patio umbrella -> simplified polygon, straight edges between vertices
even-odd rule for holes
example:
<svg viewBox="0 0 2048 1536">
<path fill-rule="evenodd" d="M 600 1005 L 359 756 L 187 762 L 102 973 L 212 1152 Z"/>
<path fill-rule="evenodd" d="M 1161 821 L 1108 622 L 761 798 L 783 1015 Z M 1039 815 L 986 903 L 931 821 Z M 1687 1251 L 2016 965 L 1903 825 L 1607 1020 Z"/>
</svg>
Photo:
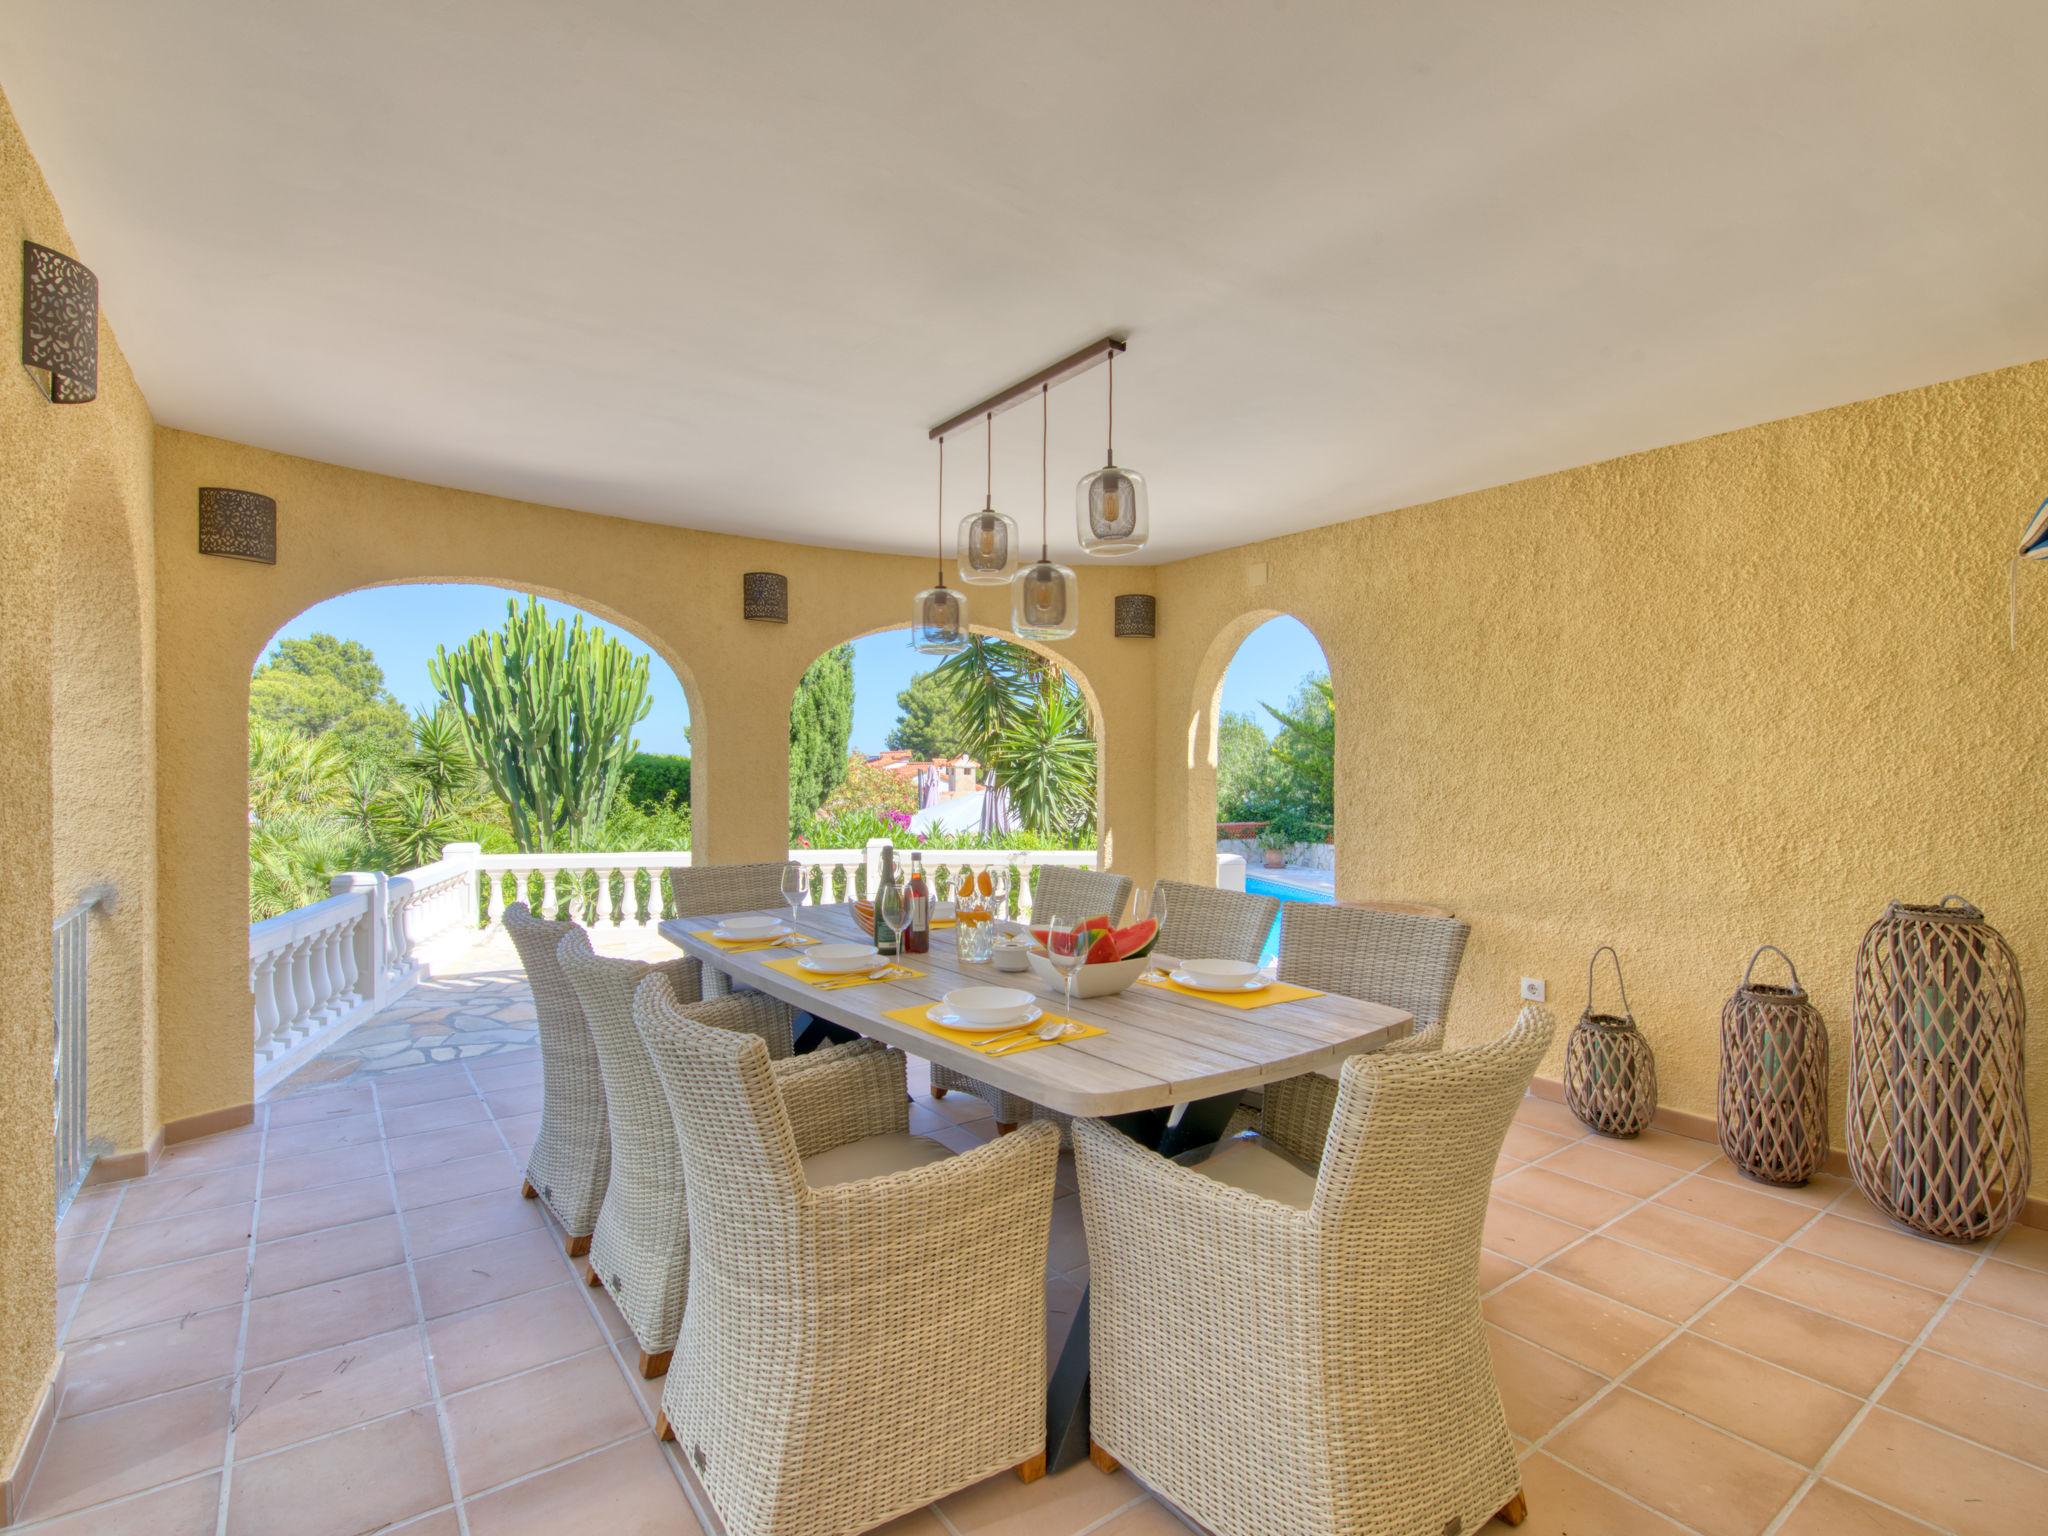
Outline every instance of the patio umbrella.
<svg viewBox="0 0 2048 1536">
<path fill-rule="evenodd" d="M 979 833 L 999 836 L 1015 828 L 1006 790 L 991 778 L 986 784 L 983 796 Z"/>
<path fill-rule="evenodd" d="M 922 810 L 931 807 L 937 798 L 937 778 L 935 770 L 929 766 L 920 770 L 917 779 L 917 809 Z"/>
</svg>

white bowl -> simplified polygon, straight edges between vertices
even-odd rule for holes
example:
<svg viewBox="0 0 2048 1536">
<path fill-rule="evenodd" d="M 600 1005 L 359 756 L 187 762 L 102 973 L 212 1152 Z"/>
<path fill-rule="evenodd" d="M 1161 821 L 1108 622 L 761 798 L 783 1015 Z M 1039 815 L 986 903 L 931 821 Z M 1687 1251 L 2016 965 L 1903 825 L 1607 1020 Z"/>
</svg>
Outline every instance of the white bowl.
<svg viewBox="0 0 2048 1536">
<path fill-rule="evenodd" d="M 781 918 L 763 914 L 743 914 L 724 919 L 716 930 L 725 937 L 765 937 L 785 930 L 786 925 Z"/>
<path fill-rule="evenodd" d="M 1123 961 L 1081 965 L 1074 970 L 1072 994 L 1076 999 L 1095 998 L 1120 993 L 1136 982 L 1152 965 L 1150 958 L 1136 958 Z M 1029 951 L 1029 967 L 1041 980 L 1064 995 L 1065 983 L 1061 972 L 1043 952 Z"/>
<path fill-rule="evenodd" d="M 979 986 L 959 989 L 946 993 L 941 1000 L 942 1005 L 967 1025 L 997 1025 L 1022 1017 L 1035 1003 L 1034 994 L 1020 989 L 1003 987 Z"/>
<path fill-rule="evenodd" d="M 874 946 L 849 943 L 827 943 L 812 946 L 802 952 L 799 963 L 802 968 L 828 974 L 845 974 L 878 968 L 882 960 Z"/>
<path fill-rule="evenodd" d="M 1201 989 L 1223 991 L 1237 991 L 1247 989 L 1261 974 L 1261 966 L 1251 963 L 1219 959 L 1188 959 L 1182 961 L 1175 974 L 1183 983 Z"/>
</svg>

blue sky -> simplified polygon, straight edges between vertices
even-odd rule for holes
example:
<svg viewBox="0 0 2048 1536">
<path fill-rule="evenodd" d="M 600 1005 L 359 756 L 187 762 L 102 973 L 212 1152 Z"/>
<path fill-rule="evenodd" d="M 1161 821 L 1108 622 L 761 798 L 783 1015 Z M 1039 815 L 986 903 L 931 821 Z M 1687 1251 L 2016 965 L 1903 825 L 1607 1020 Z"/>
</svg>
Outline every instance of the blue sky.
<svg viewBox="0 0 2048 1536">
<path fill-rule="evenodd" d="M 313 606 L 283 627 L 274 640 L 324 632 L 359 641 L 374 651 L 393 693 L 411 709 L 429 708 L 437 700 L 426 666 L 439 644 L 456 645 L 475 632 L 502 624 L 509 592 L 485 585 L 419 585 L 374 588 L 344 595 Z M 1255 716 L 1271 732 L 1275 727 L 1257 706 L 1263 701 L 1282 706 L 1304 676 L 1327 668 L 1313 635 L 1295 619 L 1283 617 L 1268 622 L 1246 639 L 1225 676 L 1223 708 Z M 855 706 L 853 745 L 870 753 L 879 751 L 897 715 L 896 697 L 916 672 L 930 668 L 934 659 L 910 650 L 906 631 L 892 631 L 855 640 Z M 675 675 L 636 636 L 585 615 L 586 621 L 611 634 L 636 653 L 650 656 L 653 708 L 638 732 L 643 751 L 686 753 L 687 704 Z M 552 613 L 576 613 L 568 604 L 545 603 Z"/>
</svg>

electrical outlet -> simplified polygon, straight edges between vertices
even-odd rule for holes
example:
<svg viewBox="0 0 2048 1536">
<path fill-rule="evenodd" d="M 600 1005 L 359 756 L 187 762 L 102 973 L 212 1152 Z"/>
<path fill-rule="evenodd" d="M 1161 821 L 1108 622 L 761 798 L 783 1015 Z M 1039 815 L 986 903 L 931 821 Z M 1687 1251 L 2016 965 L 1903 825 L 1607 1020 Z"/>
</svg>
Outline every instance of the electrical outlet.
<svg viewBox="0 0 2048 1536">
<path fill-rule="evenodd" d="M 1546 1001 L 1546 984 L 1542 978 L 1524 977 L 1521 981 L 1521 998 L 1527 1001 L 1542 1002 Z"/>
</svg>

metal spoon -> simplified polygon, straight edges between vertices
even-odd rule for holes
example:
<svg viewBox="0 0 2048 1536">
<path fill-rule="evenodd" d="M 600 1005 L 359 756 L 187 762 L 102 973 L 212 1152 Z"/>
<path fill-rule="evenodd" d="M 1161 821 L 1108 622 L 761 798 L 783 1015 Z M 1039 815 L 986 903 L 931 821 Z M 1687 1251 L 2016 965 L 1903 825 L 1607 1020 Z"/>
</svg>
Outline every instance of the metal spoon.
<svg viewBox="0 0 2048 1536">
<path fill-rule="evenodd" d="M 998 1056 L 1018 1050 L 1040 1041 L 1055 1042 L 1071 1032 L 1076 1032 L 1077 1027 L 1069 1020 L 1049 1020 L 1019 1037 L 1008 1040 L 992 1049 L 981 1053 L 990 1056 Z"/>
</svg>

